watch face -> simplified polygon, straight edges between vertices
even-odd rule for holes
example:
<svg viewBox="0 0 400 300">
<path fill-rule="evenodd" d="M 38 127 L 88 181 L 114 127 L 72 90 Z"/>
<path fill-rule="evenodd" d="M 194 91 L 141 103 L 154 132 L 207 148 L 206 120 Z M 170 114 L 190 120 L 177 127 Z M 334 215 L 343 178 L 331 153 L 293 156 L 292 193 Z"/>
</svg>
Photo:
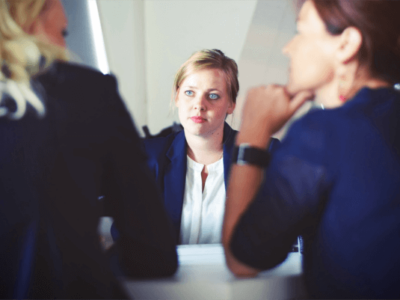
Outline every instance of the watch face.
<svg viewBox="0 0 400 300">
<path fill-rule="evenodd" d="M 245 157 L 246 149 L 248 149 L 249 145 L 248 143 L 244 143 L 239 145 L 237 154 L 236 163 L 239 165 L 243 165 L 247 164 Z"/>
<path fill-rule="evenodd" d="M 262 167 L 266 167 L 268 165 L 270 156 L 268 151 L 257 148 L 252 147 L 247 144 L 242 144 L 236 147 L 235 148 L 233 154 L 233 160 L 236 164 L 240 165 L 244 165 L 249 164 L 258 166 Z"/>
</svg>

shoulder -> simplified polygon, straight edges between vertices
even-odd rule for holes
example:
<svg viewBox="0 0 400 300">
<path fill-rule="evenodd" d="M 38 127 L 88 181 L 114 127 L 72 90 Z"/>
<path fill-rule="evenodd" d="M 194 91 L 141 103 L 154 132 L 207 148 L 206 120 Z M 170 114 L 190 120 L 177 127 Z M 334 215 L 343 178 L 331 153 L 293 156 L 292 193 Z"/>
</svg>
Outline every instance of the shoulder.
<svg viewBox="0 0 400 300">
<path fill-rule="evenodd" d="M 143 142 L 143 146 L 146 153 L 150 161 L 151 160 L 157 160 L 165 156 L 166 153 L 177 136 L 177 135 L 181 133 L 181 135 L 183 131 L 178 132 L 172 133 L 167 136 L 148 139 L 144 139 Z"/>
<path fill-rule="evenodd" d="M 95 91 L 113 90 L 117 90 L 117 81 L 113 75 L 106 75 L 92 68 L 72 63 L 62 62 L 54 62 L 50 67 L 43 72 L 34 77 L 49 89 L 54 88 L 71 92 L 78 92 L 83 93 L 89 90 L 92 92 Z M 69 88 L 73 85 L 73 89 Z"/>
<path fill-rule="evenodd" d="M 274 153 L 274 161 L 279 164 L 294 157 L 302 161 L 318 165 L 325 164 L 335 156 L 335 150 L 340 142 L 340 133 L 336 127 L 337 112 L 334 110 L 314 110 L 294 122 L 289 129 L 287 134 L 282 140 L 279 146 Z"/>
<path fill-rule="evenodd" d="M 335 122 L 338 116 L 338 113 L 336 109 L 328 110 L 316 110 L 311 111 L 301 118 L 295 121 L 289 130 L 287 137 L 298 134 L 302 137 L 310 135 L 313 136 L 319 136 L 324 135 L 328 133 L 329 129 Z"/>
<path fill-rule="evenodd" d="M 115 77 L 110 75 L 105 75 L 98 71 L 87 67 L 75 64 L 62 62 L 54 62 L 48 69 L 34 77 L 32 82 L 37 90 L 42 94 L 49 112 L 51 112 L 60 123 L 65 124 L 78 126 L 89 129 L 94 132 L 102 133 L 105 137 L 109 134 L 115 135 L 116 131 L 124 134 L 126 130 L 130 131 L 133 126 L 131 118 L 122 99 L 119 94 Z"/>
<path fill-rule="evenodd" d="M 84 78 L 88 81 L 95 80 L 103 80 L 111 75 L 106 75 L 97 70 L 90 67 L 78 64 L 72 63 L 59 62 L 55 62 L 52 66 L 59 75 L 63 75 L 65 79 L 74 80 Z"/>
<path fill-rule="evenodd" d="M 233 147 L 235 140 L 236 135 L 239 132 L 233 129 L 225 122 L 224 125 L 223 140 L 223 144 L 228 147 Z"/>
<path fill-rule="evenodd" d="M 54 62 L 51 66 L 42 73 L 38 74 L 33 81 L 39 90 L 42 90 L 48 99 L 57 99 L 57 105 L 64 108 L 68 107 L 75 111 L 76 115 L 80 112 L 84 115 L 89 112 L 92 116 L 100 113 L 104 116 L 110 116 L 112 111 L 118 116 L 125 113 L 126 108 L 118 93 L 117 81 L 113 75 L 105 75 L 98 71 L 91 68 L 75 64 L 62 62 Z"/>
</svg>

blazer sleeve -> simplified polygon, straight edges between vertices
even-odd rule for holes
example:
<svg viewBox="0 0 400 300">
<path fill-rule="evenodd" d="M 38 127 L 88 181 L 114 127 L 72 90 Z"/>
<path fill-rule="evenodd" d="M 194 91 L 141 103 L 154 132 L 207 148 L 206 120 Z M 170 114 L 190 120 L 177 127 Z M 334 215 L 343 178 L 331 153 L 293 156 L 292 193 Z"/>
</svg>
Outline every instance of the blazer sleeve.
<svg viewBox="0 0 400 300">
<path fill-rule="evenodd" d="M 120 236 L 110 251 L 117 254 L 122 271 L 126 276 L 141 277 L 166 276 L 172 275 L 177 269 L 177 262 L 176 245 L 171 225 L 163 206 L 159 193 L 146 165 L 146 158 L 141 149 L 139 136 L 123 103 L 117 91 L 115 77 L 107 76 L 104 86 L 107 105 L 107 137 L 107 152 L 104 163 L 104 170 L 102 184 L 102 190 L 108 212 L 114 219 L 115 225 L 119 232 Z"/>
<path fill-rule="evenodd" d="M 275 152 L 279 147 L 281 143 L 280 143 L 279 139 L 275 138 L 271 138 L 270 141 L 268 148 L 268 150 L 271 154 Z"/>
<path fill-rule="evenodd" d="M 319 122 L 312 118 L 306 118 L 294 125 L 283 142 L 274 152 L 269 166 L 266 171 L 263 181 L 255 198 L 241 217 L 234 231 L 231 242 L 231 249 L 236 258 L 255 268 L 262 269 L 269 269 L 282 262 L 290 251 L 296 238 L 309 228 L 315 227 L 324 202 L 324 198 L 331 182 L 330 167 L 326 164 L 327 148 L 327 133 L 319 126 Z"/>
</svg>

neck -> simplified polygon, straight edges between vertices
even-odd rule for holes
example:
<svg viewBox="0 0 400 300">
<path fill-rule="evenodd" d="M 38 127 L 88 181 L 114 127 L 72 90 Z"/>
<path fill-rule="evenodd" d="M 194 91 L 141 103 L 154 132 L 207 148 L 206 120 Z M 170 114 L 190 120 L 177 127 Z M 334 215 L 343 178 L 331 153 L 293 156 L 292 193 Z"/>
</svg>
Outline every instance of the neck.
<svg viewBox="0 0 400 300">
<path fill-rule="evenodd" d="M 353 75 L 355 76 L 351 78 L 350 85 L 345 91 L 344 95 L 347 100 L 345 101 L 351 100 L 362 88 L 367 87 L 372 89 L 376 89 L 391 86 L 388 82 L 376 78 L 365 76 L 357 75 L 359 76 Z M 330 108 L 339 107 L 345 103 L 339 100 L 339 87 L 339 79 L 335 78 L 332 82 L 328 84 L 316 91 L 316 95 L 317 101 L 323 104 L 326 108 Z"/>
<path fill-rule="evenodd" d="M 187 134 L 185 130 L 185 136 L 187 143 L 187 154 L 190 158 L 198 163 L 205 165 L 211 164 L 217 161 L 222 157 L 223 153 L 223 126 L 222 128 L 205 137 L 196 135 Z"/>
</svg>

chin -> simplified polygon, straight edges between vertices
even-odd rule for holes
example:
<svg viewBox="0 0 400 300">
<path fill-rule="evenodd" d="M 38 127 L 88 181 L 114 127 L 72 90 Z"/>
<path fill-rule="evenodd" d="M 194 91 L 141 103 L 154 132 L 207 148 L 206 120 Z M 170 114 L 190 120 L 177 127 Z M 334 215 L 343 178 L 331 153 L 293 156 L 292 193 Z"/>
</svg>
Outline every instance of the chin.
<svg viewBox="0 0 400 300">
<path fill-rule="evenodd" d="M 286 86 L 286 90 L 292 97 L 300 92 L 304 91 L 308 91 L 315 92 L 314 90 L 311 86 L 303 84 L 303 85 L 300 84 L 296 84 L 290 81 L 289 81 L 287 85 Z"/>
<path fill-rule="evenodd" d="M 193 135 L 199 137 L 201 137 L 206 139 L 212 135 L 215 130 L 210 130 L 210 128 L 200 128 L 196 130 L 193 130 L 193 129 L 189 132 Z"/>
<path fill-rule="evenodd" d="M 192 125 L 186 126 L 184 128 L 186 132 L 191 134 L 194 135 L 199 136 L 203 135 L 206 130 L 205 129 L 203 126 L 192 126 L 195 124 L 190 124 Z"/>
<path fill-rule="evenodd" d="M 292 82 L 290 80 L 286 86 L 286 91 L 292 96 L 296 94 L 302 90 Z"/>
</svg>

